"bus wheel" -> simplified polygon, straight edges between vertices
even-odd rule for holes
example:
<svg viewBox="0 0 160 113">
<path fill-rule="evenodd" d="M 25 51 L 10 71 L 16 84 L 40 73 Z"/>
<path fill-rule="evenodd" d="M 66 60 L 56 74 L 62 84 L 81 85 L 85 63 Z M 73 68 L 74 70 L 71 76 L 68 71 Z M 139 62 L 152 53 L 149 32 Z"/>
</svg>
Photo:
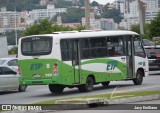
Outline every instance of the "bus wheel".
<svg viewBox="0 0 160 113">
<path fill-rule="evenodd" d="M 136 76 L 137 77 L 133 79 L 133 83 L 136 85 L 141 85 L 143 81 L 143 75 L 142 71 L 138 70 Z"/>
<path fill-rule="evenodd" d="M 102 82 L 101 84 L 105 87 L 107 87 L 109 85 L 110 81 L 106 81 L 108 82 Z"/>
<path fill-rule="evenodd" d="M 27 85 L 20 85 L 18 89 L 19 92 L 25 92 L 27 87 Z"/>
<path fill-rule="evenodd" d="M 50 92 L 57 94 L 62 93 L 64 89 L 64 86 L 63 85 L 55 84 L 49 84 L 49 88 Z"/>
<path fill-rule="evenodd" d="M 80 85 L 78 88 L 79 91 L 82 92 L 89 92 L 93 90 L 94 81 L 92 77 L 88 76 L 90 77 L 87 77 L 86 84 Z"/>
</svg>

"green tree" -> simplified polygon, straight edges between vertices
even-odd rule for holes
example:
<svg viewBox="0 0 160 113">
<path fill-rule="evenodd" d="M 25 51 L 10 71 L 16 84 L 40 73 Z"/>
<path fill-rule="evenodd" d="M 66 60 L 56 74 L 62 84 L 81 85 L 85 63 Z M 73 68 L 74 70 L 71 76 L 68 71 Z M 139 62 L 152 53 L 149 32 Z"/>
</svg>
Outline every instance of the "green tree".
<svg viewBox="0 0 160 113">
<path fill-rule="evenodd" d="M 18 50 L 18 48 L 19 47 L 15 46 L 11 48 L 8 52 L 10 55 L 13 54 L 17 54 Z"/>
<path fill-rule="evenodd" d="M 150 29 L 149 28 L 150 24 L 145 24 L 144 27 L 144 34 L 140 36 L 144 37 L 143 38 L 152 40 L 152 37 L 150 33 Z M 138 24 L 133 25 L 131 27 L 131 31 L 133 31 L 139 34 L 140 34 L 140 25 Z"/>
<path fill-rule="evenodd" d="M 131 26 L 131 31 L 133 31 L 139 34 L 140 34 L 140 25 L 139 24 L 135 24 Z"/>
<path fill-rule="evenodd" d="M 156 37 L 156 36 L 160 36 L 160 10 L 158 14 L 153 20 L 152 19 L 150 26 L 149 25 L 150 29 L 151 36 Z"/>
<path fill-rule="evenodd" d="M 91 3 L 91 6 L 99 6 L 98 2 L 94 1 Z"/>
<path fill-rule="evenodd" d="M 74 28 L 69 27 L 65 27 L 60 25 L 54 24 L 50 21 L 52 20 L 46 19 L 42 20 L 40 20 L 36 21 L 33 25 L 27 27 L 27 28 L 23 33 L 24 36 L 32 35 L 41 34 L 49 34 L 53 32 L 62 31 L 68 31 L 77 30 L 79 31 L 85 29 L 85 27 L 83 26 L 77 26 L 79 27 L 72 29 Z"/>
<path fill-rule="evenodd" d="M 85 13 L 84 9 L 76 8 L 69 8 L 68 10 L 67 8 L 67 13 L 65 13 L 61 14 L 63 24 L 64 23 L 68 23 L 77 22 L 81 22 L 81 18 L 84 17 Z"/>
<path fill-rule="evenodd" d="M 52 22 L 48 19 L 44 19 L 42 20 L 38 20 L 34 22 L 34 24 L 26 28 L 26 29 L 23 34 L 25 36 L 29 35 L 44 34 L 51 33 L 52 31 Z"/>
<path fill-rule="evenodd" d="M 72 2 L 70 1 L 61 0 L 57 0 L 57 3 L 55 5 L 56 8 L 67 8 L 71 6 L 72 6 Z"/>
</svg>

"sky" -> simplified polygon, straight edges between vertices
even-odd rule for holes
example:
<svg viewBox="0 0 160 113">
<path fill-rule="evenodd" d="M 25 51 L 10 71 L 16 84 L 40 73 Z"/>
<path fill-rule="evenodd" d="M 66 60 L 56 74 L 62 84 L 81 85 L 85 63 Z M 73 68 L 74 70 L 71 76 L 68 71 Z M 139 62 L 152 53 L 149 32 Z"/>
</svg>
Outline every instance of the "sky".
<svg viewBox="0 0 160 113">
<path fill-rule="evenodd" d="M 90 0 L 90 2 L 95 1 L 99 3 L 99 4 L 103 4 L 104 5 L 108 3 L 111 3 L 116 0 Z"/>
</svg>

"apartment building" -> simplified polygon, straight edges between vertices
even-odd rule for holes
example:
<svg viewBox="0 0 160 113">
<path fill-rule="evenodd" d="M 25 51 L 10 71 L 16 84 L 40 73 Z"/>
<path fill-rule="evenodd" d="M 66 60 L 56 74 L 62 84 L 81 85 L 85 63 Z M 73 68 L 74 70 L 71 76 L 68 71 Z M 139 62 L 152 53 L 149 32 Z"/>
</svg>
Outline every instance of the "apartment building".
<svg viewBox="0 0 160 113">
<path fill-rule="evenodd" d="M 48 18 L 52 18 L 57 14 L 59 14 L 67 12 L 67 8 L 55 8 L 53 4 L 48 4 L 47 7 L 47 9 L 37 9 L 30 11 L 29 10 L 30 22 L 32 19 L 33 23 L 35 20 Z"/>
<path fill-rule="evenodd" d="M 5 33 L 3 32 L 14 30 L 15 29 L 20 30 L 24 30 L 25 28 L 26 27 L 22 25 L 21 21 L 21 17 L 22 17 L 20 12 L 18 12 L 6 11 L 6 8 L 1 8 L 0 17 L 0 33 Z"/>
<path fill-rule="evenodd" d="M 90 13 L 90 29 L 95 30 L 99 29 L 106 30 L 113 30 L 117 28 L 115 27 L 116 25 L 113 19 L 114 18 L 107 18 L 95 19 L 94 14 L 95 13 Z M 81 20 L 82 22 L 82 26 L 85 26 L 85 20 L 84 16 Z"/>
<path fill-rule="evenodd" d="M 138 2 L 139 0 L 125 0 L 123 3 L 122 1 L 124 0 L 117 0 L 117 1 L 113 3 L 118 4 L 117 6 L 120 6 L 116 8 L 121 9 L 121 13 L 123 14 L 123 19 L 121 23 L 120 22 L 120 27 L 122 27 L 126 29 L 130 30 L 131 26 L 135 24 L 139 24 L 139 6 Z M 142 13 L 142 19 L 144 23 L 150 23 L 157 15 L 160 10 L 159 4 L 160 2 L 160 0 L 140 0 L 140 9 L 141 7 Z M 124 5 L 120 5 L 120 3 L 122 4 Z M 126 23 L 126 24 L 123 23 L 127 22 Z M 127 26 L 124 26 L 125 25 Z"/>
</svg>

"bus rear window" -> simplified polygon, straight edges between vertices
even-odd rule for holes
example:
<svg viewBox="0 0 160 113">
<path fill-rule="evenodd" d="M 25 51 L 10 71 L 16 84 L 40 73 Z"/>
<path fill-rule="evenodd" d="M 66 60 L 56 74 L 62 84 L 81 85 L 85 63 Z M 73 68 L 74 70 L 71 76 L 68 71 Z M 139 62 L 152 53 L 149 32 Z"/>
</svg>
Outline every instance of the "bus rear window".
<svg viewBox="0 0 160 113">
<path fill-rule="evenodd" d="M 145 48 L 146 52 L 147 55 L 149 59 L 155 59 L 160 56 L 160 48 Z"/>
<path fill-rule="evenodd" d="M 53 38 L 44 36 L 40 36 L 38 37 L 30 37 L 23 39 L 22 38 L 21 46 L 21 50 L 22 54 L 28 56 L 43 55 L 47 55 L 51 53 L 52 47 L 52 39 Z"/>
</svg>

